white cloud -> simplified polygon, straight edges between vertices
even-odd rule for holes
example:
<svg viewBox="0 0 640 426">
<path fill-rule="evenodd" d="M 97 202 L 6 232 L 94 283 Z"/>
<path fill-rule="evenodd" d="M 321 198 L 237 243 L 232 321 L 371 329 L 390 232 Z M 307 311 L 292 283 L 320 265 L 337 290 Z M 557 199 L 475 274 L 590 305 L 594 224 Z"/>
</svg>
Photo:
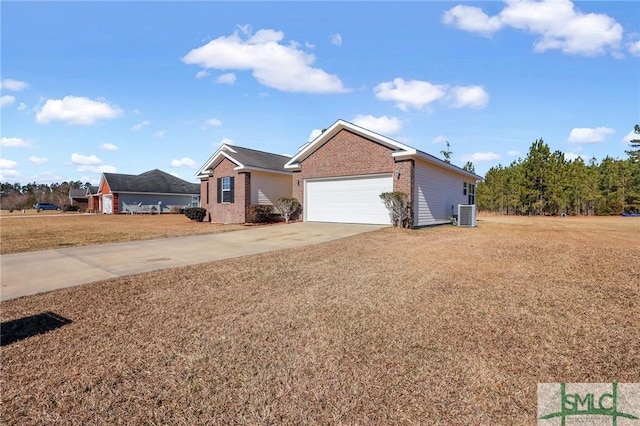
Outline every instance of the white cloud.
<svg viewBox="0 0 640 426">
<path fill-rule="evenodd" d="M 103 150 L 110 151 L 117 151 L 119 147 L 111 143 L 102 143 L 99 147 Z"/>
<path fill-rule="evenodd" d="M 629 144 L 629 143 L 631 140 L 640 139 L 640 135 L 635 133 L 634 130 L 632 130 L 622 138 L 621 141 L 624 145 Z"/>
<path fill-rule="evenodd" d="M 235 143 L 232 139 L 224 137 L 221 141 L 212 143 L 212 146 L 216 148 L 216 149 L 221 147 L 223 145 L 235 145 Z"/>
<path fill-rule="evenodd" d="M 574 144 L 585 144 L 603 142 L 608 135 L 615 133 L 613 129 L 605 127 L 600 127 L 596 128 L 576 128 L 572 129 L 568 138 L 568 142 Z"/>
<path fill-rule="evenodd" d="M 395 117 L 388 117 L 385 115 L 379 117 L 375 117 L 371 115 L 358 115 L 351 121 L 355 124 L 364 128 L 383 135 L 389 135 L 399 133 L 402 129 L 402 121 Z"/>
<path fill-rule="evenodd" d="M 154 136 L 159 139 L 163 138 L 166 135 L 167 131 L 165 130 L 161 130 L 154 133 Z"/>
<path fill-rule="evenodd" d="M 438 135 L 431 140 L 431 144 L 439 144 L 444 143 L 448 140 L 447 139 L 446 137 L 442 135 Z"/>
<path fill-rule="evenodd" d="M 459 108 L 468 107 L 478 109 L 484 108 L 487 104 L 489 100 L 489 96 L 482 86 L 459 86 L 451 89 L 450 93 L 453 98 L 452 107 Z"/>
<path fill-rule="evenodd" d="M 96 166 L 92 165 L 80 165 L 77 169 L 78 172 L 87 173 L 85 172 L 98 173 L 115 173 L 117 170 L 115 166 L 107 165 Z"/>
<path fill-rule="evenodd" d="M 201 129 L 205 130 L 212 127 L 218 127 L 222 125 L 222 121 L 216 118 L 212 118 L 205 120 L 201 127 Z"/>
<path fill-rule="evenodd" d="M 311 141 L 318 137 L 318 136 L 322 134 L 322 129 L 313 129 L 310 134 L 308 138 L 307 137 L 307 142 Z"/>
<path fill-rule="evenodd" d="M 15 179 L 20 177 L 20 172 L 14 169 L 6 169 L 0 168 L 0 180 L 3 181 L 7 181 L 11 179 Z"/>
<path fill-rule="evenodd" d="M 3 79 L 1 80 L 0 81 L 0 88 L 6 90 L 19 92 L 28 87 L 28 83 L 22 81 L 11 79 Z"/>
<path fill-rule="evenodd" d="M 112 119 L 119 116 L 123 113 L 117 106 L 111 105 L 103 101 L 95 101 L 84 97 L 66 96 L 62 99 L 48 99 L 36 116 L 37 123 L 48 123 L 55 120 L 63 121 L 73 125 L 89 125 L 100 119 Z"/>
<path fill-rule="evenodd" d="M 441 85 L 436 85 L 426 81 L 414 80 L 405 80 L 401 78 L 395 78 L 393 81 L 380 83 L 373 88 L 376 98 L 385 101 L 393 101 L 399 109 L 406 111 L 410 108 L 420 109 L 427 105 L 439 100 L 444 101 L 448 101 L 452 107 L 457 108 L 467 107 L 480 109 L 485 107 L 489 100 L 489 95 L 482 86 L 456 86 L 452 88 L 445 84 Z"/>
<path fill-rule="evenodd" d="M 27 105 L 23 102 L 22 102 L 18 105 L 17 109 L 20 111 L 23 111 L 27 109 Z"/>
<path fill-rule="evenodd" d="M 457 5 L 443 14 L 442 19 L 443 23 L 454 26 L 459 29 L 471 32 L 479 33 L 483 35 L 488 36 L 501 29 L 503 25 L 498 17 L 490 17 L 483 12 L 481 8 L 469 6 Z"/>
<path fill-rule="evenodd" d="M 220 84 L 225 84 L 232 85 L 236 82 L 236 77 L 234 73 L 226 73 L 221 75 L 216 78 L 216 82 Z"/>
<path fill-rule="evenodd" d="M 330 35 L 329 39 L 331 44 L 333 45 L 340 46 L 342 45 L 342 37 L 340 33 L 336 33 L 331 35 Z"/>
<path fill-rule="evenodd" d="M 629 51 L 633 56 L 640 57 L 640 40 L 636 40 L 638 41 L 628 43 L 628 49 Z"/>
<path fill-rule="evenodd" d="M 205 78 L 206 77 L 210 75 L 210 72 L 207 70 L 201 70 L 196 74 L 196 78 L 199 79 Z"/>
<path fill-rule="evenodd" d="M 582 158 L 585 162 L 589 161 L 591 157 L 587 155 L 583 154 L 579 154 L 571 152 L 567 152 L 563 154 L 565 155 L 564 156 L 567 161 L 573 161 L 577 159 L 578 158 Z"/>
<path fill-rule="evenodd" d="M 81 154 L 73 153 L 71 156 L 71 160 L 72 164 L 77 165 L 94 165 L 99 164 L 102 162 L 97 156 L 93 155 L 86 156 Z"/>
<path fill-rule="evenodd" d="M 82 182 L 88 182 L 92 185 L 98 186 L 100 179 L 97 177 L 91 177 L 86 175 L 82 175 L 79 180 Z"/>
<path fill-rule="evenodd" d="M 171 167 L 185 167 L 193 168 L 197 167 L 195 161 L 187 157 L 183 157 L 182 159 L 175 159 L 171 161 Z"/>
<path fill-rule="evenodd" d="M 14 103 L 16 98 L 14 96 L 8 95 L 2 95 L 4 96 L 0 96 L 0 107 L 4 107 L 10 105 Z"/>
<path fill-rule="evenodd" d="M 259 83 L 268 87 L 287 92 L 328 93 L 342 93 L 347 91 L 340 79 L 335 75 L 330 74 L 321 69 L 311 67 L 315 60 L 315 56 L 300 49 L 297 43 L 286 45 L 280 43 L 284 38 L 284 32 L 268 29 L 259 30 L 252 35 L 250 26 L 243 26 L 232 35 L 219 37 L 187 53 L 181 60 L 187 64 L 195 64 L 207 69 L 250 71 Z"/>
<path fill-rule="evenodd" d="M 48 158 L 44 157 L 40 157 L 30 156 L 29 159 L 30 162 L 36 165 L 41 165 L 45 164 L 49 161 Z"/>
<path fill-rule="evenodd" d="M 4 159 L 5 158 L 0 158 L 0 169 L 6 170 L 7 169 L 15 169 L 18 163 L 12 160 Z"/>
<path fill-rule="evenodd" d="M 386 101 L 395 101 L 397 107 L 404 111 L 411 107 L 419 109 L 426 105 L 444 97 L 448 86 L 440 85 L 434 85 L 428 82 L 415 80 L 406 81 L 401 78 L 396 78 L 391 82 L 382 82 L 373 88 L 376 98 Z"/>
<path fill-rule="evenodd" d="M 616 57 L 623 34 L 623 28 L 616 20 L 605 14 L 591 13 L 585 14 L 574 8 L 574 4 L 569 0 L 505 0 L 506 7 L 497 15 L 490 17 L 479 8 L 459 5 L 445 12 L 442 17 L 442 21 L 459 29 L 488 36 L 505 27 L 511 27 L 537 36 L 534 46 L 534 52 L 542 52 L 555 49 L 564 53 L 591 56 L 606 53 L 609 49 Z"/>
<path fill-rule="evenodd" d="M 521 155 L 521 153 L 519 151 L 515 150 L 511 150 L 507 152 L 507 155 L 511 157 L 517 157 Z"/>
<path fill-rule="evenodd" d="M 13 137 L 3 137 L 1 138 L 0 139 L 0 146 L 10 148 L 26 148 L 30 146 L 29 142 L 21 138 Z"/>
<path fill-rule="evenodd" d="M 0 180 L 3 181 L 16 178 L 20 176 L 20 172 L 15 169 L 18 163 L 12 160 L 8 160 L 6 159 L 0 158 Z"/>
<path fill-rule="evenodd" d="M 460 160 L 464 162 L 470 161 L 474 163 L 489 162 L 498 160 L 502 157 L 500 155 L 492 152 L 476 152 L 476 153 L 460 156 Z"/>
<path fill-rule="evenodd" d="M 140 130 L 144 127 L 148 126 L 150 123 L 151 122 L 147 120 L 143 120 L 142 122 L 136 124 L 129 129 L 132 130 L 136 131 Z"/>
</svg>

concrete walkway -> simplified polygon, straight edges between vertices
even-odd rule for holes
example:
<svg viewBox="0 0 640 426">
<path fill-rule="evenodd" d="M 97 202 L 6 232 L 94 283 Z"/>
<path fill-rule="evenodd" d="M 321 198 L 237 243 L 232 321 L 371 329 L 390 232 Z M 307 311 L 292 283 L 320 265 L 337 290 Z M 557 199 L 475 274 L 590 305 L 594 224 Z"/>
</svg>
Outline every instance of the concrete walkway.
<svg viewBox="0 0 640 426">
<path fill-rule="evenodd" d="M 106 279 L 155 270 L 200 263 L 289 248 L 305 246 L 342 238 L 378 229 L 384 226 L 373 225 L 306 223 L 260 227 L 216 234 L 107 244 L 4 255 L 0 255 L 0 300 L 7 300 Z"/>
</svg>

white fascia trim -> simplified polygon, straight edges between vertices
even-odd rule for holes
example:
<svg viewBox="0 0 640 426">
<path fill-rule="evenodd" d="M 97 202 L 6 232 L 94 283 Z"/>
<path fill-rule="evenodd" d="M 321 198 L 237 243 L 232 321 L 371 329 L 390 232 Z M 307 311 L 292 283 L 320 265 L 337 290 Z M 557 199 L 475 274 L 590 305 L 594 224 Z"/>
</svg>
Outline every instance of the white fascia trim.
<svg viewBox="0 0 640 426">
<path fill-rule="evenodd" d="M 291 176 L 291 172 L 290 172 L 283 170 L 275 170 L 249 166 L 239 166 L 234 168 L 234 170 L 241 172 L 249 172 L 253 171 L 266 173 L 279 174 Z"/>
<path fill-rule="evenodd" d="M 205 163 L 198 171 L 194 176 L 199 179 L 207 178 L 208 176 L 207 170 L 211 168 L 209 167 L 216 161 L 218 156 L 222 154 L 236 164 L 241 164 L 235 160 L 231 157 L 225 154 L 224 151 L 227 150 L 234 153 L 238 152 L 232 149 L 229 145 L 223 144 Z"/>
<path fill-rule="evenodd" d="M 442 160 L 429 154 L 419 151 L 415 155 L 407 157 L 414 158 L 421 160 L 425 162 L 430 163 L 448 170 L 453 172 L 457 174 L 461 174 L 466 176 L 476 181 L 481 181 L 485 179 L 483 177 L 470 172 L 453 165 Z"/>
<path fill-rule="evenodd" d="M 287 169 L 295 169 L 299 170 L 301 167 L 300 163 L 296 162 L 297 163 L 290 164 L 289 162 L 285 164 L 284 168 Z"/>
<path fill-rule="evenodd" d="M 285 168 L 289 169 L 301 167 L 299 163 L 301 159 L 305 159 L 319 147 L 327 141 L 336 135 L 341 130 L 346 129 L 350 131 L 366 138 L 377 142 L 399 151 L 410 152 L 415 150 L 408 146 L 389 138 L 348 122 L 344 120 L 340 119 L 319 135 L 312 141 L 304 145 L 302 150 L 301 150 L 285 164 Z"/>
<path fill-rule="evenodd" d="M 417 156 L 417 150 L 410 148 L 409 150 L 403 151 L 394 152 L 392 153 L 392 157 L 396 158 Z"/>
<path fill-rule="evenodd" d="M 209 177 L 208 170 L 210 170 L 214 164 L 218 161 L 220 156 L 222 156 L 228 159 L 240 167 L 245 167 L 240 162 L 235 159 L 230 155 L 223 151 L 223 149 L 235 152 L 237 152 L 230 148 L 226 145 L 223 145 L 201 168 L 196 174 L 196 178 L 200 179 L 204 179 Z"/>
<path fill-rule="evenodd" d="M 103 186 L 103 184 L 106 180 L 104 173 L 102 173 L 101 176 L 101 178 L 98 185 L 97 193 L 98 195 L 102 194 L 101 190 Z"/>
</svg>

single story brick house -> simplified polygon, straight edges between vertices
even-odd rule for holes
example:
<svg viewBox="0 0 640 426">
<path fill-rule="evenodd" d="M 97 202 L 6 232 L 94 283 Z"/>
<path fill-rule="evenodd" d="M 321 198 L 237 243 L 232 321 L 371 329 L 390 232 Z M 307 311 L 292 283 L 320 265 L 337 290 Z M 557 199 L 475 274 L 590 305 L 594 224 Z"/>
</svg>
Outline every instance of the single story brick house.
<svg viewBox="0 0 640 426">
<path fill-rule="evenodd" d="M 284 168 L 292 172 L 292 195 L 302 203 L 304 221 L 380 224 L 390 224 L 390 217 L 378 195 L 384 192 L 400 191 L 409 195 L 412 211 L 413 227 L 449 223 L 459 204 L 475 204 L 475 185 L 482 177 L 448 163 L 431 155 L 343 120 L 338 120 L 313 140 L 302 146 L 298 153 L 286 162 Z"/>
<path fill-rule="evenodd" d="M 103 173 L 98 188 L 98 211 L 105 214 L 132 213 L 170 213 L 173 207 L 184 207 L 199 206 L 200 186 L 196 183 L 191 183 L 160 170 L 154 169 L 138 175 L 110 173 Z"/>
<path fill-rule="evenodd" d="M 87 190 L 82 188 L 70 188 L 68 197 L 69 199 L 69 205 L 73 206 L 77 206 L 81 211 L 87 210 L 88 206 L 88 199 Z"/>
<path fill-rule="evenodd" d="M 213 222 L 222 223 L 244 223 L 248 221 L 251 205 L 274 205 L 278 198 L 285 197 L 291 197 L 292 191 L 291 171 L 286 170 L 284 166 L 291 157 L 251 149 L 237 146 L 224 144 L 213 154 L 199 170 L 195 176 L 201 181 L 200 190 L 201 206 L 207 210 L 209 219 Z"/>
<path fill-rule="evenodd" d="M 90 185 L 86 190 L 86 195 L 88 203 L 87 207 L 88 211 L 93 212 L 97 212 L 100 207 L 100 194 L 98 193 L 99 187 L 94 185 Z"/>
</svg>

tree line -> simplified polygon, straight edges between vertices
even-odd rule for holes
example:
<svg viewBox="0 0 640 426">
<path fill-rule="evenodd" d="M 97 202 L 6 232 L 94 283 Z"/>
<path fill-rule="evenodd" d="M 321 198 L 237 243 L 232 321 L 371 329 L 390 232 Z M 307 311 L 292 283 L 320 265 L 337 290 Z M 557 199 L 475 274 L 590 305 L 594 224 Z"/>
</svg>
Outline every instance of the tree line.
<svg viewBox="0 0 640 426">
<path fill-rule="evenodd" d="M 31 183 L 24 185 L 17 183 L 0 183 L 0 207 L 4 210 L 19 210 L 32 208 L 36 203 L 43 202 L 53 203 L 62 206 L 70 204 L 69 195 L 69 189 L 74 188 L 88 189 L 90 183 L 83 183 L 79 181 L 68 182 L 45 184 Z"/>
<path fill-rule="evenodd" d="M 561 214 L 580 215 L 616 215 L 624 213 L 640 213 L 640 141 L 636 138 L 630 141 L 631 150 L 626 151 L 630 158 L 624 159 L 615 159 L 608 156 L 599 162 L 594 157 L 587 162 L 579 157 L 573 160 L 567 160 L 561 151 L 551 152 L 549 147 L 541 138 L 532 143 L 526 158 L 514 161 L 508 166 L 499 165 L 488 170 L 483 181 L 478 184 L 476 202 L 479 210 L 487 211 L 510 215 L 557 215 Z M 640 125 L 635 125 L 635 133 L 640 135 Z"/>
</svg>

